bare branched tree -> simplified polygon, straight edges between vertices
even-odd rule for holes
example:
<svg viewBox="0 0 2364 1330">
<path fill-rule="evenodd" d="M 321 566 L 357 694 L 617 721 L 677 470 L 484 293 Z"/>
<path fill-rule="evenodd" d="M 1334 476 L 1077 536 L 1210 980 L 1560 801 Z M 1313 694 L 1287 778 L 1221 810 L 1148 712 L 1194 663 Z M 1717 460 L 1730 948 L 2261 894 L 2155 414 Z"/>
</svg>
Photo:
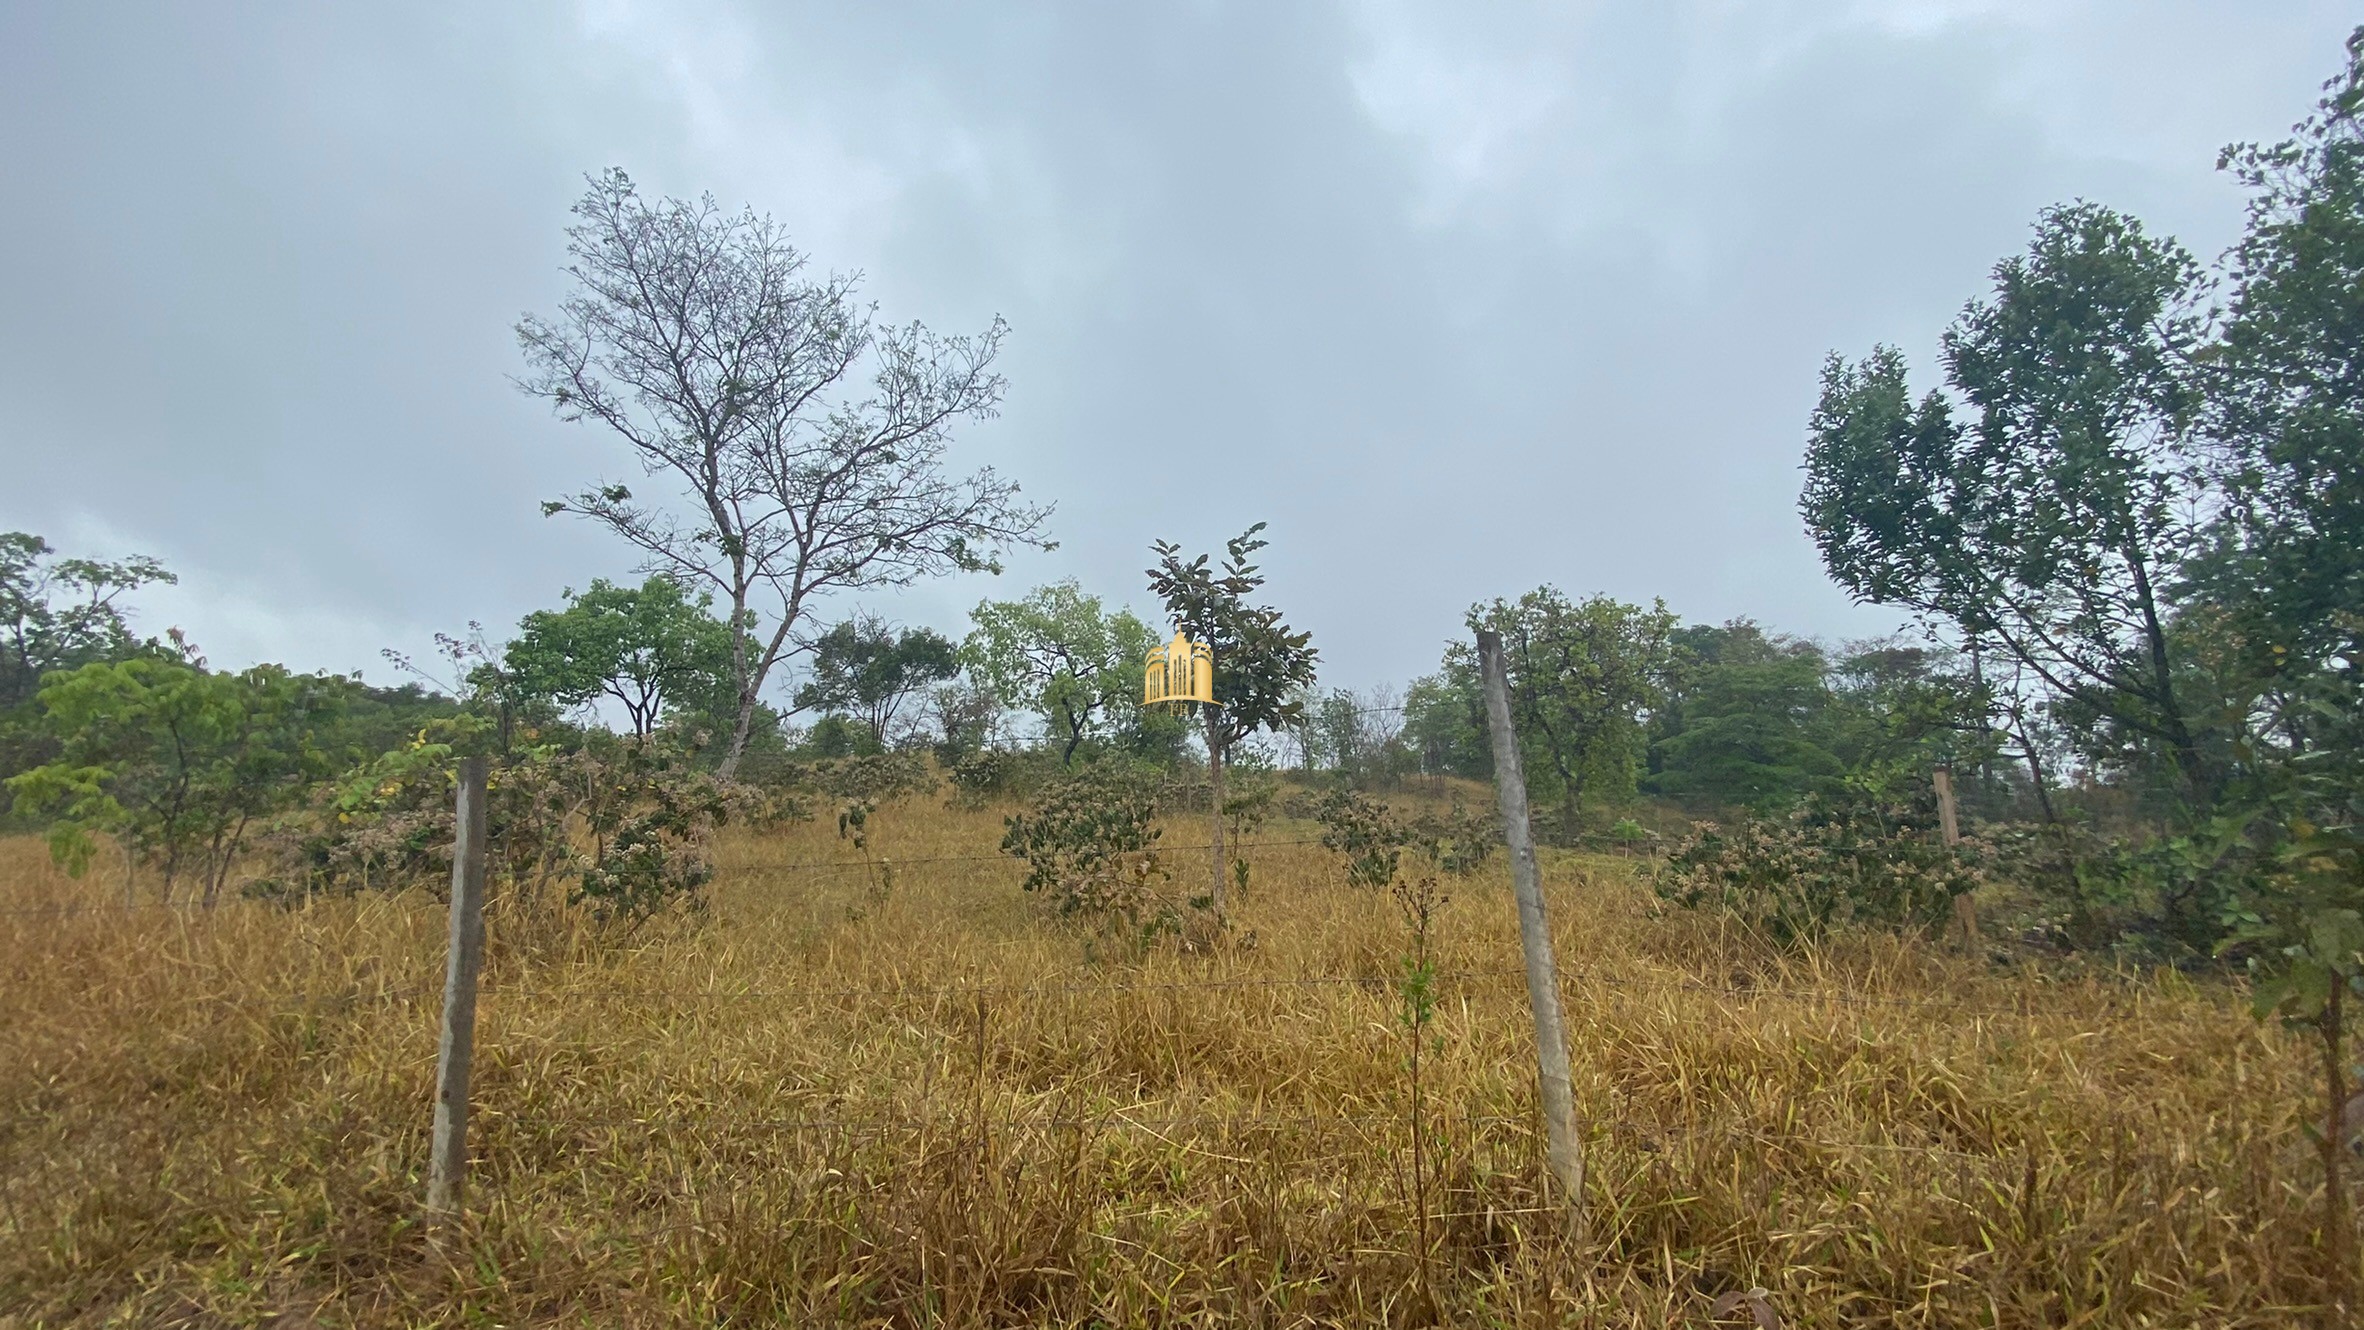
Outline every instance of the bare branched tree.
<svg viewBox="0 0 2364 1330">
<path fill-rule="evenodd" d="M 644 201 L 621 169 L 591 177 L 567 234 L 576 288 L 553 321 L 528 315 L 516 328 L 530 370 L 518 386 L 549 401 L 562 420 L 602 423 L 635 449 L 646 473 L 679 486 L 680 508 L 639 501 L 625 485 L 606 482 L 543 510 L 575 513 L 607 526 L 645 553 L 646 570 L 714 587 L 733 623 L 736 719 L 723 770 L 735 770 L 771 672 L 813 644 L 805 629 L 816 601 L 848 590 L 899 585 L 957 570 L 995 570 L 1010 547 L 1041 546 L 1048 509 L 1022 503 L 1018 487 L 987 468 L 955 477 L 943 465 L 955 422 L 993 417 L 1005 388 L 992 366 L 1007 329 L 999 318 L 978 337 L 939 337 L 918 324 L 880 327 L 856 296 L 860 275 L 808 276 L 808 261 L 768 215 L 723 213 L 713 199 Z"/>
</svg>

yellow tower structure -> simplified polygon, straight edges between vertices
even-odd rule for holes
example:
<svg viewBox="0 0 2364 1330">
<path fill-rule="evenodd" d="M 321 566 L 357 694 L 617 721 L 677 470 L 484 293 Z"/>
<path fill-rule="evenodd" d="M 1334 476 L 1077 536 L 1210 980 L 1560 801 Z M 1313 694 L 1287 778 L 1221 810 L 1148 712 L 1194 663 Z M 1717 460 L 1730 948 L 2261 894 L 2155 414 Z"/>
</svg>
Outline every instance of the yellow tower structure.
<svg viewBox="0 0 2364 1330">
<path fill-rule="evenodd" d="M 1212 650 L 1208 644 L 1190 641 L 1179 629 L 1170 643 L 1151 649 L 1146 658 L 1143 701 L 1145 706 L 1162 708 L 1175 713 L 1186 712 L 1194 706 L 1214 706 Z"/>
</svg>

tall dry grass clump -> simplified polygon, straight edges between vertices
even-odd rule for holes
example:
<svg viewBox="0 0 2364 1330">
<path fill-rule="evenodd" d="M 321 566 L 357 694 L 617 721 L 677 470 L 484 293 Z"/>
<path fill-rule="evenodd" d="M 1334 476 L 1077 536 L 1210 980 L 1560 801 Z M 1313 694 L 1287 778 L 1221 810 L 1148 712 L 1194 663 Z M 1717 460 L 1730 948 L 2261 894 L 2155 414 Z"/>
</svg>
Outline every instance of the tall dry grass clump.
<svg viewBox="0 0 2364 1330">
<path fill-rule="evenodd" d="M 2323 1298 L 2318 1175 L 2304 1130 L 2307 1054 L 2210 984 L 1992 971 L 1897 940 L 1774 954 L 1689 914 L 1657 919 L 1624 860 L 1556 856 L 1545 863 L 1593 1182 L 1590 1242 L 1568 1242 L 1545 1192 L 1515 921 L 1500 861 L 1455 889 L 1430 923 L 1417 1189 L 1404 1034 L 1405 917 L 1289 823 L 1267 827 L 1228 942 L 1130 950 L 1051 915 L 1017 889 L 1023 866 L 997 855 L 1000 815 L 911 801 L 873 819 L 865 864 L 824 824 L 725 839 L 709 914 L 617 931 L 509 901 L 491 916 L 465 1218 L 434 1235 L 419 1226 L 446 918 L 427 892 L 192 912 L 124 907 L 120 880 L 65 881 L 31 840 L 0 842 L 0 1310 L 5 1324 L 1190 1325 L 1607 1325 L 1704 1324 L 1718 1301 L 1747 1324 L 1749 1288 L 1788 1325 L 2291 1325 Z"/>
</svg>

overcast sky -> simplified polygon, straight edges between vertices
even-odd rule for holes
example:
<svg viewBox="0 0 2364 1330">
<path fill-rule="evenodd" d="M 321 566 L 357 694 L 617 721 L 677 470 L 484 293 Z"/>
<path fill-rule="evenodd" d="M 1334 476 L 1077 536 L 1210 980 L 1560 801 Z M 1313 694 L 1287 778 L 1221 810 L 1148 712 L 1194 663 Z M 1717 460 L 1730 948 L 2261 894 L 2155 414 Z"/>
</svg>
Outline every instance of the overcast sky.
<svg viewBox="0 0 2364 1330">
<path fill-rule="evenodd" d="M 1007 412 L 954 446 L 1056 504 L 1057 551 L 864 606 L 956 633 L 972 603 L 1063 576 L 1138 607 L 1152 538 L 1207 548 L 1256 519 L 1271 522 L 1271 595 L 1317 638 L 1328 682 L 1360 687 L 1425 671 L 1471 601 L 1550 583 L 1838 639 L 1896 626 L 1830 587 L 1794 514 L 1802 433 L 1823 355 L 1895 341 L 1924 364 L 1940 330 L 2046 204 L 2082 196 L 2129 210 L 2211 258 L 2236 236 L 2242 197 L 2213 161 L 2227 141 L 2282 136 L 2334 70 L 2357 4 L 2289 1 L 1896 0 L 1892 3 L 800 5 L 127 5 L 0 0 L 0 527 L 34 530 L 72 553 L 158 555 L 185 580 L 141 599 L 143 632 L 183 626 L 220 666 L 267 660 L 388 677 L 377 653 L 477 619 L 495 628 L 633 560 L 617 541 L 536 505 L 601 477 L 639 478 L 617 447 L 515 392 L 515 320 L 561 298 L 565 214 L 587 171 L 621 165 L 650 193 L 699 194 L 774 214 L 822 267 L 862 270 L 883 316 L 959 333 L 1009 319 Z"/>
</svg>

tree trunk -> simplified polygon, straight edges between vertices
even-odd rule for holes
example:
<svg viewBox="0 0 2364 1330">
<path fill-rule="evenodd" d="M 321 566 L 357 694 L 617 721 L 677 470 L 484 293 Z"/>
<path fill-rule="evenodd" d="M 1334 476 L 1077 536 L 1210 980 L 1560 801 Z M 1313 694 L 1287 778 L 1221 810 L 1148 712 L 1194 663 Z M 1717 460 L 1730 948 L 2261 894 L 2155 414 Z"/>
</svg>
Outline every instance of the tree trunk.
<svg viewBox="0 0 2364 1330">
<path fill-rule="evenodd" d="M 740 700 L 733 734 L 724 758 L 715 771 L 723 779 L 732 779 L 742 759 L 750 736 L 755 706 L 752 696 L 743 694 Z"/>
<path fill-rule="evenodd" d="M 2127 555 L 2144 621 L 2144 630 L 2153 679 L 2154 699 L 2160 711 L 2161 722 L 2180 769 L 2195 800 L 2195 813 L 2213 806 L 2215 792 L 2212 780 L 2174 692 L 2171 659 L 2145 563 L 2131 549 Z"/>
<path fill-rule="evenodd" d="M 1207 707 L 1204 711 L 1206 740 L 1209 751 L 1211 821 L 1211 857 L 1212 869 L 1210 907 L 1218 927 L 1225 925 L 1227 902 L 1227 865 L 1225 861 L 1223 799 L 1223 745 L 1215 708 Z"/>
</svg>

